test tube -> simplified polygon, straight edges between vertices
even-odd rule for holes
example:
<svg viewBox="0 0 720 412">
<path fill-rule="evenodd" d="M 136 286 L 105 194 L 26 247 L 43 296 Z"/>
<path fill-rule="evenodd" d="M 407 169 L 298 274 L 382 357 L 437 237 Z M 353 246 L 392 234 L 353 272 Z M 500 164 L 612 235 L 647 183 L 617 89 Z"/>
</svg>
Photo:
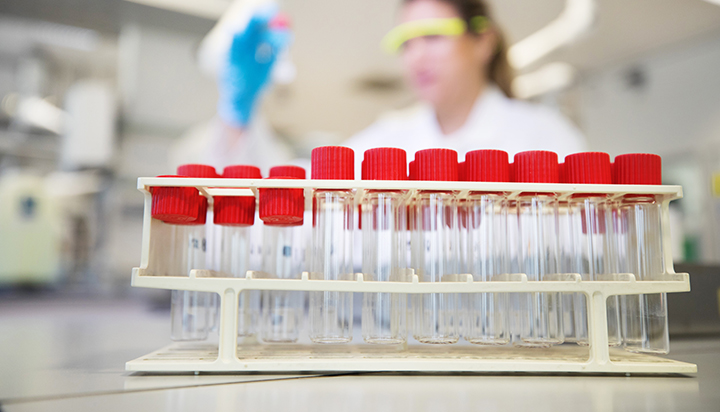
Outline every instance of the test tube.
<svg viewBox="0 0 720 412">
<path fill-rule="evenodd" d="M 366 281 L 405 281 L 403 272 L 406 267 L 407 236 L 406 229 L 407 220 L 405 199 L 407 194 L 401 190 L 367 190 L 362 199 L 364 224 L 362 228 L 363 248 L 362 272 Z M 362 332 L 364 340 L 369 343 L 382 344 L 396 344 L 405 342 L 407 337 L 406 321 L 407 311 L 407 295 L 394 293 L 363 293 Z M 364 180 L 407 180 L 405 150 L 394 148 L 377 148 L 366 151 L 364 155 L 365 174 Z"/>
<path fill-rule="evenodd" d="M 626 194 L 618 204 L 619 229 L 623 235 L 619 238 L 625 242 L 619 246 L 626 248 L 624 252 L 620 251 L 620 271 L 633 273 L 638 281 L 659 280 L 665 272 L 663 257 L 662 228 L 661 222 L 662 212 L 661 204 L 654 195 L 636 194 Z M 666 293 L 658 294 L 623 295 L 621 299 L 621 318 L 623 322 L 623 345 L 628 351 L 664 354 L 669 352 L 669 343 Z M 651 154 L 627 154 L 615 157 L 616 184 L 648 185 L 660 185 L 662 181 L 661 157 Z"/>
<path fill-rule="evenodd" d="M 459 236 L 456 192 L 449 190 L 419 190 L 415 198 L 412 249 L 413 266 L 421 282 L 441 282 L 451 275 L 458 275 L 460 253 L 458 249 Z M 459 341 L 459 311 L 460 299 L 458 294 L 446 293 L 426 293 L 413 296 L 414 328 L 414 338 L 422 343 L 435 344 L 451 344 Z M 457 154 L 454 150 L 444 149 L 428 149 L 417 152 L 415 156 L 417 181 L 458 181 L 458 167 Z"/>
<path fill-rule="evenodd" d="M 271 279 L 300 279 L 304 269 L 303 230 L 304 200 L 304 189 L 261 188 L 260 193 L 260 218 L 264 223 L 263 246 L 263 270 Z M 304 291 L 263 291 L 262 300 L 262 329 L 261 336 L 263 341 L 275 343 L 290 343 L 298 340 L 303 311 L 303 303 Z M 305 169 L 295 166 L 278 166 L 270 169 L 269 179 L 305 179 Z"/>
<path fill-rule="evenodd" d="M 575 256 L 575 247 L 571 227 L 570 205 L 566 197 L 565 199 L 558 199 L 558 260 L 559 272 L 566 273 L 575 273 L 575 268 L 574 262 Z M 584 311 L 577 312 L 574 310 L 576 303 L 579 303 L 578 298 L 576 293 L 561 293 L 563 312 L 563 326 L 564 342 L 569 343 L 576 343 L 576 324 L 578 320 L 575 315 L 584 315 Z M 565 172 L 566 168 L 566 163 L 558 163 L 559 183 L 568 183 Z"/>
<path fill-rule="evenodd" d="M 492 281 L 494 276 L 508 273 L 507 242 L 507 230 L 508 206 L 507 193 L 500 191 L 472 191 L 468 194 L 466 203 L 467 225 L 462 230 L 467 233 L 467 269 L 476 282 Z M 464 312 L 463 331 L 464 339 L 473 344 L 490 345 L 504 345 L 510 341 L 508 304 L 507 293 L 473 293 L 463 295 L 464 301 L 463 308 Z M 498 150 L 477 150 L 466 153 L 466 181 L 489 182 L 509 182 L 508 153 Z"/>
<path fill-rule="evenodd" d="M 529 281 L 537 281 L 552 280 L 558 271 L 558 206 L 557 195 L 553 192 L 521 192 L 516 201 L 517 219 L 519 244 L 518 249 L 520 270 L 525 273 Z M 517 293 L 513 310 L 517 312 L 517 341 L 512 343 L 517 346 L 534 347 L 546 347 L 563 343 L 562 314 L 561 294 L 544 292 Z M 516 154 L 514 158 L 516 181 L 526 183 L 558 183 L 559 178 L 557 153 L 545 151 L 528 151 Z"/>
<path fill-rule="evenodd" d="M 211 328 L 217 312 L 217 294 L 208 292 L 188 291 L 181 291 L 177 290 L 172 292 L 171 299 L 171 331 L 172 339 L 177 341 L 206 339 Z M 197 219 L 180 226 L 177 232 L 177 245 L 174 249 L 179 256 L 182 249 L 186 249 L 182 259 L 173 259 L 178 265 L 174 271 L 189 276 L 190 269 L 208 269 L 208 227 L 207 222 L 208 200 L 194 188 L 199 204 Z M 177 174 L 184 177 L 205 178 L 215 178 L 219 177 L 214 167 L 200 164 L 185 164 L 177 168 Z"/>
<path fill-rule="evenodd" d="M 315 189 L 313 195 L 313 253 L 311 265 L 311 278 L 316 279 L 337 281 L 344 280 L 353 280 L 353 259 L 354 199 L 353 189 Z M 325 292 L 310 292 L 309 312 L 310 324 L 310 338 L 314 343 L 345 343 L 352 340 L 353 306 L 353 297 L 351 292 Z M 311 155 L 312 169 L 311 178 L 319 180 L 354 180 L 354 152 L 349 148 L 337 146 L 326 146 L 313 149 Z"/>
<path fill-rule="evenodd" d="M 612 249 L 612 240 L 613 236 L 609 196 L 605 193 L 578 193 L 571 196 L 568 202 L 570 225 L 571 262 L 568 272 L 580 274 L 583 281 L 607 280 L 601 277 L 613 273 L 612 264 L 615 258 Z M 582 184 L 612 184 L 611 162 L 608 153 L 588 152 L 570 155 L 565 158 L 567 183 Z M 575 341 L 581 345 L 589 345 L 588 327 L 587 300 L 585 295 L 581 293 L 570 294 L 570 305 L 563 308 L 564 312 L 573 312 Z M 608 342 L 610 346 L 618 346 L 621 342 L 617 296 L 610 296 L 607 301 L 607 316 Z"/>
<path fill-rule="evenodd" d="M 178 244 L 179 231 L 185 229 L 177 227 L 197 219 L 198 214 L 199 200 L 195 189 L 191 187 L 177 187 L 159 186 L 150 188 L 152 199 L 151 207 L 152 227 L 148 265 L 148 272 L 155 276 L 184 276 L 187 270 L 178 271 L 179 263 L 185 262 L 185 256 L 187 249 L 183 243 Z M 177 178 L 182 177 L 177 175 L 162 175 L 157 178 Z"/>
<path fill-rule="evenodd" d="M 258 250 L 257 239 L 257 230 L 253 230 L 256 211 L 256 200 L 254 196 L 214 196 L 214 223 L 220 230 L 219 260 L 218 269 L 222 276 L 244 278 L 249 270 L 255 270 L 259 269 L 253 255 Z M 260 310 L 259 292 L 254 290 L 243 290 L 238 297 L 238 325 L 237 334 L 241 337 L 253 336 L 257 333 Z M 234 165 L 225 167 L 222 178 L 249 179 L 261 179 L 260 169 L 254 166 L 246 165 Z"/>
</svg>

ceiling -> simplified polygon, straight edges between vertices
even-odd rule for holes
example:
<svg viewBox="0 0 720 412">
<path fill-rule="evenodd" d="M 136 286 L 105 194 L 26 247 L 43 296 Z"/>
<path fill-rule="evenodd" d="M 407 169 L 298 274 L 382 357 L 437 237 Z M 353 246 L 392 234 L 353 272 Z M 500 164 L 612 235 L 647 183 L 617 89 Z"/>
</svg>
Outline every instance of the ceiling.
<svg viewBox="0 0 720 412">
<path fill-rule="evenodd" d="M 276 88 L 265 102 L 265 109 L 274 125 L 289 137 L 303 137 L 314 133 L 326 139 L 343 138 L 368 125 L 383 111 L 409 104 L 413 98 L 402 84 L 398 62 L 392 57 L 383 54 L 379 46 L 380 39 L 393 25 L 400 0 L 285 0 L 280 3 L 293 20 L 295 39 L 291 52 L 298 71 L 298 78 L 290 87 Z M 541 64 L 553 61 L 564 61 L 575 65 L 581 72 L 594 70 L 670 47 L 678 47 L 697 38 L 720 33 L 720 7 L 700 0 L 597 0 L 597 19 L 590 32 L 574 43 L 549 55 Z M 212 26 L 213 20 L 140 5 L 121 0 L 1 0 L 0 13 L 41 19 L 90 28 L 109 34 L 117 33 L 125 22 L 137 22 L 202 34 Z M 511 42 L 518 41 L 552 21 L 564 8 L 565 0 L 491 0 L 497 19 Z"/>
</svg>

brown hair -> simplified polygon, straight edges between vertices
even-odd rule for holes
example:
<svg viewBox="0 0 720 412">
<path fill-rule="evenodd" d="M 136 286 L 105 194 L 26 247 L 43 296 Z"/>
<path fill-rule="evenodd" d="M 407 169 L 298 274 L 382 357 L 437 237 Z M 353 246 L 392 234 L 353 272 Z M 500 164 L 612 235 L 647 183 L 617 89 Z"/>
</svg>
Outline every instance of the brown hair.
<svg viewBox="0 0 720 412">
<path fill-rule="evenodd" d="M 514 76 L 513 70 L 509 63 L 507 56 L 508 48 L 502 32 L 494 22 L 490 14 L 490 11 L 484 0 L 434 0 L 449 4 L 455 8 L 468 27 L 473 27 L 471 20 L 477 16 L 484 16 L 491 24 L 497 38 L 497 47 L 489 65 L 487 74 L 491 82 L 497 85 L 500 90 L 508 97 L 513 97 L 511 88 L 511 84 Z M 412 2 L 417 0 L 403 0 L 404 4 Z"/>
</svg>

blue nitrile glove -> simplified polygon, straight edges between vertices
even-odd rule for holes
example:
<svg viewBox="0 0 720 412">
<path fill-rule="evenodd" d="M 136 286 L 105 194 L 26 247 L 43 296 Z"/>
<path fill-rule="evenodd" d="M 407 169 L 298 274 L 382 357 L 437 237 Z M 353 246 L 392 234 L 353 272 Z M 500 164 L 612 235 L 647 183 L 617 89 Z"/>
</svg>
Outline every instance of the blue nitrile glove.
<svg viewBox="0 0 720 412">
<path fill-rule="evenodd" d="M 226 123 L 241 128 L 247 126 L 253 114 L 256 103 L 260 94 L 267 84 L 273 67 L 278 55 L 289 44 L 291 37 L 290 31 L 286 28 L 272 28 L 268 27 L 269 22 L 277 15 L 277 9 L 261 13 L 256 13 L 249 22 L 244 31 L 235 34 L 228 55 L 224 69 L 220 75 L 219 86 L 219 97 L 218 111 L 220 116 Z"/>
</svg>

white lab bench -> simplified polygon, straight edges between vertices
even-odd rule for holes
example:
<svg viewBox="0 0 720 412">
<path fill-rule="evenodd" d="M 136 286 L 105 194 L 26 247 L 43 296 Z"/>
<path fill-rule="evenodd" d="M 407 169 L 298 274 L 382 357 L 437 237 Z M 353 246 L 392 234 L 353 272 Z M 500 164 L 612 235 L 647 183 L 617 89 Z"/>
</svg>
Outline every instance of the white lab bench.
<svg viewBox="0 0 720 412">
<path fill-rule="evenodd" d="M 142 302 L 125 300 L 0 299 L 0 412 L 44 410 L 101 411 L 182 411 L 186 410 L 287 412 L 312 409 L 316 411 L 478 410 L 589 411 L 631 410 L 636 411 L 718 411 L 720 407 L 720 337 L 671 341 L 671 358 L 698 364 L 698 374 L 691 376 L 601 376 L 504 374 L 484 375 L 375 374 L 295 375 L 272 374 L 218 375 L 148 375 L 125 372 L 125 362 L 147 353 L 169 342 L 169 312 L 149 310 Z"/>
</svg>

